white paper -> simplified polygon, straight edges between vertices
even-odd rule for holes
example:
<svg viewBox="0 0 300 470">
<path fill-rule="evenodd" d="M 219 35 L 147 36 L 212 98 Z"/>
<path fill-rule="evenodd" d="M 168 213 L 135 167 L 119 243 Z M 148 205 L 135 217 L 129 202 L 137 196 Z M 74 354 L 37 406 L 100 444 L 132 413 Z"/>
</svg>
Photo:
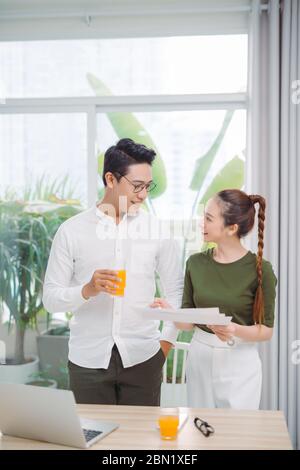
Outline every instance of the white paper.
<svg viewBox="0 0 300 470">
<path fill-rule="evenodd" d="M 231 322 L 232 317 L 220 313 L 218 308 L 194 308 L 172 309 L 155 308 L 147 307 L 136 307 L 136 309 L 143 318 L 148 319 L 155 320 L 174 321 L 197 324 L 206 325 L 227 325 Z"/>
</svg>

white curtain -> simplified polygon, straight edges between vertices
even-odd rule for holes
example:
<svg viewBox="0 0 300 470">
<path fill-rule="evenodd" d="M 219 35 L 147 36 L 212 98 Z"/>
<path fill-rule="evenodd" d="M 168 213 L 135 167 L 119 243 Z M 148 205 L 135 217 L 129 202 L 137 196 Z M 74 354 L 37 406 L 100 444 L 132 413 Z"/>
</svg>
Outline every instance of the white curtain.
<svg viewBox="0 0 300 470">
<path fill-rule="evenodd" d="M 286 0 L 283 2 L 282 23 L 281 81 L 281 105 L 280 128 L 281 143 L 280 150 L 280 238 L 279 253 L 280 273 L 279 306 L 280 315 L 279 323 L 279 407 L 285 412 L 288 422 L 288 426 L 295 446 L 300 449 L 300 362 L 293 361 L 293 356 L 295 341 L 300 340 L 300 250 L 298 244 L 300 237 L 300 192 L 299 188 L 300 178 L 300 85 L 298 96 L 298 104 L 294 94 L 293 86 L 296 80 L 300 80 L 300 0 Z"/>
<path fill-rule="evenodd" d="M 255 59 L 251 61 L 249 81 L 250 87 L 250 105 L 248 129 L 249 143 L 247 183 L 247 191 L 264 195 L 267 199 L 266 232 L 264 256 L 272 262 L 278 281 L 275 331 L 271 342 L 261 345 L 260 351 L 263 361 L 264 377 L 261 409 L 279 409 L 284 412 L 294 448 L 300 448 L 300 365 L 297 361 L 300 357 L 300 350 L 297 355 L 297 343 L 300 339 L 300 251 L 297 243 L 300 237 L 300 81 L 297 92 L 294 88 L 300 78 L 300 0 L 282 0 L 280 9 L 278 0 L 269 0 L 269 9 L 261 13 L 259 1 L 253 0 L 253 6 L 249 42 L 249 49 Z M 255 250 L 255 233 L 251 245 Z"/>
</svg>

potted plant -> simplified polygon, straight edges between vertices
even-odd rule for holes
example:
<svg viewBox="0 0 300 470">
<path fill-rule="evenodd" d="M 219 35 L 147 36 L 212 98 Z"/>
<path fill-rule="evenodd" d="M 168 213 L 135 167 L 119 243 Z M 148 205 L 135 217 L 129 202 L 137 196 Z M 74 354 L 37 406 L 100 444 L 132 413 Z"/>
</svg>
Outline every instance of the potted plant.
<svg viewBox="0 0 300 470">
<path fill-rule="evenodd" d="M 60 324 L 56 322 L 52 324 L 49 321 L 49 326 L 45 332 L 37 336 L 37 346 L 41 370 L 48 368 L 48 372 L 51 377 L 57 381 L 59 388 L 68 388 L 68 375 L 67 371 L 68 353 L 69 331 L 70 333 L 69 322 L 72 316 L 72 313 L 65 313 L 66 321 Z"/>
<path fill-rule="evenodd" d="M 13 358 L 6 358 L 5 364 L 0 365 L 0 382 L 27 382 L 31 374 L 38 371 L 38 358 L 25 358 L 24 351 L 24 345 L 25 333 L 28 328 L 37 328 L 37 318 L 39 313 L 43 311 L 42 298 L 42 292 L 43 280 L 49 255 L 52 239 L 59 225 L 70 216 L 78 213 L 78 209 L 71 206 L 66 206 L 66 201 L 60 206 L 57 202 L 48 204 L 43 201 L 35 204 L 15 201 L 0 202 L 0 306 L 6 306 L 9 311 L 9 329 L 14 328 L 15 338 L 15 346 Z"/>
<path fill-rule="evenodd" d="M 26 384 L 29 385 L 45 387 L 52 388 L 57 388 L 57 382 L 48 375 L 47 370 L 50 367 L 46 367 L 44 371 L 41 371 L 31 374 L 30 379 Z"/>
</svg>

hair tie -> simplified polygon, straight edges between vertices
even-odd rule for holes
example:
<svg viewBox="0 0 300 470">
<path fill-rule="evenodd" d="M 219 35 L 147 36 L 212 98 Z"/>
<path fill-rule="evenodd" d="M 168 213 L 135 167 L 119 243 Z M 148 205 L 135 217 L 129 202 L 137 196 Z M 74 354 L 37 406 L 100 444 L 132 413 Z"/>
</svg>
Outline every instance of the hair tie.
<svg viewBox="0 0 300 470">
<path fill-rule="evenodd" d="M 249 195 L 249 198 L 253 205 L 258 202 L 259 202 L 260 198 L 260 196 L 256 195 Z"/>
</svg>

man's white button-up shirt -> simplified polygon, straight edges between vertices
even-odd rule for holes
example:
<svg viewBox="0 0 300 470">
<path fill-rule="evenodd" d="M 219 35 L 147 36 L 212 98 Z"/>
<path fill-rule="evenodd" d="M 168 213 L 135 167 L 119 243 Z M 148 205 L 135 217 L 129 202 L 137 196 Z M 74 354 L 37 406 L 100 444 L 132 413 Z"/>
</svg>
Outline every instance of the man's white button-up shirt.
<svg viewBox="0 0 300 470">
<path fill-rule="evenodd" d="M 175 343 L 178 331 L 172 323 L 165 322 L 162 332 L 159 331 L 159 321 L 142 319 L 134 307 L 139 306 L 149 306 L 154 300 L 156 289 L 156 273 L 158 274 L 165 298 L 174 308 L 179 308 L 181 304 L 183 285 L 183 279 L 178 243 L 171 237 L 161 236 L 160 223 L 155 217 L 140 209 L 135 215 L 125 215 L 118 225 L 112 219 L 95 206 L 69 219 L 60 226 L 53 240 L 44 283 L 43 296 L 44 307 L 51 313 L 60 312 L 72 312 L 73 316 L 70 325 L 69 360 L 82 367 L 93 368 L 108 368 L 112 348 L 115 343 L 120 353 L 124 367 L 129 367 L 145 361 L 155 355 L 160 347 L 160 339 Z M 101 292 L 96 296 L 86 300 L 82 295 L 82 287 L 89 282 L 94 272 L 99 269 L 115 269 L 122 264 L 126 271 L 126 287 L 124 297 L 119 297 Z"/>
</svg>

